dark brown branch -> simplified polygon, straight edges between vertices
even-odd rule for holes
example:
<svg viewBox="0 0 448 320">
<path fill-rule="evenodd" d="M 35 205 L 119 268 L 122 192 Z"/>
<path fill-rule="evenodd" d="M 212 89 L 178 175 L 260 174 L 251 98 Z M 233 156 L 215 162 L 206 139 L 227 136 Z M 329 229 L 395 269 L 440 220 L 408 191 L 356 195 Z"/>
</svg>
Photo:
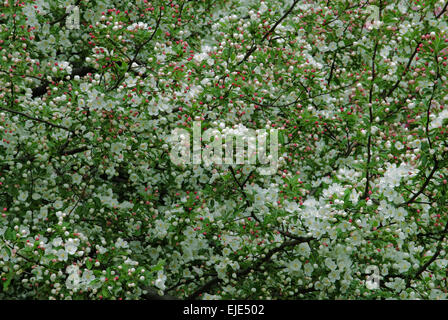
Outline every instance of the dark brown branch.
<svg viewBox="0 0 448 320">
<path fill-rule="evenodd" d="M 272 32 L 274 32 L 277 27 L 292 11 L 296 5 L 299 1 L 300 0 L 295 0 L 291 7 L 285 13 L 271 28 L 268 32 L 264 35 L 259 44 L 262 44 Z M 242 60 L 236 64 L 238 66 L 248 59 L 251 55 L 257 48 L 257 45 L 254 44 L 246 53 Z"/>
<path fill-rule="evenodd" d="M 163 10 L 159 9 L 159 16 L 155 27 L 153 32 L 149 38 L 141 43 L 136 49 L 133 59 L 129 62 L 128 67 L 126 72 L 128 72 L 131 70 L 132 66 L 137 60 L 138 55 L 144 46 L 150 42 L 154 37 L 160 26 L 160 24 L 162 16 L 162 11 Z M 116 89 L 120 84 L 123 80 L 125 75 L 123 74 L 118 80 L 113 87 L 109 88 L 108 91 L 110 91 Z"/>
<path fill-rule="evenodd" d="M 442 234 L 438 240 L 437 248 L 435 254 L 423 265 L 419 268 L 413 278 L 414 279 L 418 279 L 425 270 L 437 259 L 441 252 L 442 248 L 442 243 L 448 230 L 448 222 L 447 222 L 443 231 Z M 407 288 L 410 287 L 411 278 L 408 278 L 406 286 Z"/>
<path fill-rule="evenodd" d="M 419 191 L 416 193 L 414 195 L 411 199 L 406 202 L 401 204 L 400 206 L 406 206 L 414 202 L 420 194 L 422 194 L 428 185 L 435 173 L 438 169 L 439 167 L 439 163 L 435 155 L 433 159 L 434 161 L 434 166 L 432 170 L 426 179 Z"/>
<path fill-rule="evenodd" d="M 8 108 L 0 107 L 0 110 L 4 110 L 4 111 L 22 116 L 31 120 L 39 122 L 44 123 L 52 127 L 57 128 L 64 129 L 64 130 L 72 132 L 72 130 L 64 126 L 52 123 L 48 121 L 38 118 L 33 117 L 22 112 L 14 110 Z"/>
<path fill-rule="evenodd" d="M 369 121 L 371 125 L 373 122 L 373 110 L 372 106 L 373 96 L 373 91 L 374 83 L 376 75 L 375 70 L 375 60 L 378 47 L 378 41 L 376 41 L 372 58 L 372 77 L 371 84 L 369 92 Z M 366 183 L 363 198 L 367 198 L 369 190 L 370 178 L 370 171 L 371 155 L 372 157 L 371 150 L 371 132 L 369 132 L 367 147 L 367 156 L 368 154 L 366 169 Z"/>
<path fill-rule="evenodd" d="M 265 263 L 269 262 L 274 254 L 278 253 L 289 247 L 293 247 L 301 243 L 309 241 L 308 239 L 299 239 L 295 240 L 289 241 L 284 242 L 278 247 L 273 248 L 266 253 L 265 257 L 259 260 L 251 266 L 237 272 L 237 277 L 241 277 L 247 275 L 253 270 L 257 270 Z M 207 291 L 211 289 L 220 282 L 223 281 L 216 276 L 207 282 L 192 293 L 187 299 L 195 299 L 202 293 Z"/>
<path fill-rule="evenodd" d="M 43 83 L 37 87 L 33 88 L 32 91 L 32 98 L 34 98 L 42 96 L 47 92 L 48 84 L 49 86 L 50 82 L 46 80 L 43 80 Z M 82 77 L 90 73 L 94 73 L 98 71 L 94 68 L 89 66 L 84 66 L 82 67 L 73 69 L 71 76 L 78 76 Z M 63 80 L 63 78 L 54 79 L 56 83 L 57 82 L 61 80 Z"/>
</svg>

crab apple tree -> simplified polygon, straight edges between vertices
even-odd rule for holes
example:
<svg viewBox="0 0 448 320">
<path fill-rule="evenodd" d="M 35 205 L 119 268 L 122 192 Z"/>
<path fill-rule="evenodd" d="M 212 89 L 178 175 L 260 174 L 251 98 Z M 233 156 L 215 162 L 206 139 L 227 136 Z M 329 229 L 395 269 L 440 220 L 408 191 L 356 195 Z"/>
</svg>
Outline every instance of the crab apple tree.
<svg viewBox="0 0 448 320">
<path fill-rule="evenodd" d="M 75 0 L 2 0 L 0 12 L 0 299 L 446 299 L 448 284 L 447 122 L 448 114 L 448 2 L 444 0 L 197 0 Z M 271 174 L 262 174 L 263 161 L 248 162 L 196 161 L 172 162 L 176 144 L 207 151 L 228 132 L 250 143 L 254 131 L 278 132 L 278 156 Z M 173 140 L 173 131 L 182 130 L 181 142 Z M 203 133 L 200 143 L 191 140 L 195 132 Z"/>
</svg>

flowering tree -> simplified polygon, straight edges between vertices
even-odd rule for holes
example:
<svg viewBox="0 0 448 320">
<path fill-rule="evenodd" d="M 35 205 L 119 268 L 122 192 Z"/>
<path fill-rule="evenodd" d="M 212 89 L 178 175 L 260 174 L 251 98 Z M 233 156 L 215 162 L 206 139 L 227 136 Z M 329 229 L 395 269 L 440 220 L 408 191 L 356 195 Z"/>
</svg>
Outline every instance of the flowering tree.
<svg viewBox="0 0 448 320">
<path fill-rule="evenodd" d="M 447 180 L 447 112 L 448 3 L 444 0 L 379 0 L 365 1 L 275 0 L 139 0 L 135 1 L 93 0 L 62 1 L 51 0 L 3 0 L 0 11 L 0 204 L 0 299 L 146 299 L 150 298 L 233 299 L 366 298 L 447 298 L 447 258 L 446 254 L 448 225 Z M 173 129 L 193 130 L 193 124 L 199 122 L 200 130 L 213 129 L 216 135 L 227 130 L 244 136 L 248 129 L 278 129 L 278 160 L 273 174 L 260 174 L 261 163 L 176 163 L 172 162 Z M 206 139 L 199 146 L 207 150 Z"/>
</svg>

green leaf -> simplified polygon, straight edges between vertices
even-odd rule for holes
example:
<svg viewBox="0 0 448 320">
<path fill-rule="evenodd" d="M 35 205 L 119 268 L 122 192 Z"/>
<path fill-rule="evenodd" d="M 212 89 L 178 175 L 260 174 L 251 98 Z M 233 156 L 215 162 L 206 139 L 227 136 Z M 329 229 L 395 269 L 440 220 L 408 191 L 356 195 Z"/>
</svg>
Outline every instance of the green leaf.
<svg viewBox="0 0 448 320">
<path fill-rule="evenodd" d="M 103 298 L 109 298 L 111 295 L 108 289 L 104 286 L 102 289 L 102 294 Z"/>
<path fill-rule="evenodd" d="M 165 262 L 164 260 L 160 260 L 157 265 L 152 267 L 151 270 L 152 272 L 161 271 L 163 268 L 163 264 L 164 266 Z"/>
<path fill-rule="evenodd" d="M 106 276 L 109 278 L 113 277 L 112 276 L 111 272 L 111 268 L 109 266 L 106 270 Z"/>
<path fill-rule="evenodd" d="M 280 145 L 285 145 L 286 142 L 287 144 L 287 137 L 283 131 L 279 131 L 278 133 L 278 137 Z"/>
<path fill-rule="evenodd" d="M 9 228 L 8 228 L 5 233 L 5 239 L 7 240 L 11 240 L 11 241 L 15 240 L 16 236 L 16 235 L 13 229 Z"/>
<path fill-rule="evenodd" d="M 344 196 L 344 203 L 348 203 L 349 202 L 349 198 L 351 193 L 351 189 L 347 188 L 345 191 Z"/>
<path fill-rule="evenodd" d="M 7 291 L 10 283 L 13 278 L 14 274 L 14 271 L 11 269 L 8 274 L 6 278 L 6 281 L 3 282 L 3 291 Z"/>
<path fill-rule="evenodd" d="M 5 246 L 4 248 L 8 255 L 9 256 L 11 256 L 11 251 L 9 247 Z"/>
</svg>

